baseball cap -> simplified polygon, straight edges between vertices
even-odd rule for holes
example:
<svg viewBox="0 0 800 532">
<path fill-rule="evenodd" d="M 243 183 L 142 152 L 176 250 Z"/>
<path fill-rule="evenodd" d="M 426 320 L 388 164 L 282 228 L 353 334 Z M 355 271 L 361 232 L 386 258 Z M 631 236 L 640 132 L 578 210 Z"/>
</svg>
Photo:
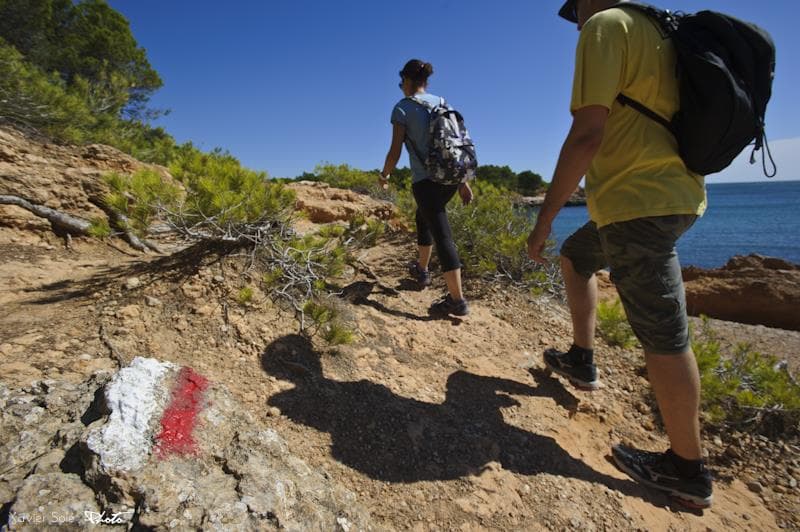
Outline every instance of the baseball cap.
<svg viewBox="0 0 800 532">
<path fill-rule="evenodd" d="M 559 11 L 559 16 L 569 21 L 574 23 L 578 23 L 576 8 L 577 0 L 567 0 L 563 5 Z"/>
</svg>

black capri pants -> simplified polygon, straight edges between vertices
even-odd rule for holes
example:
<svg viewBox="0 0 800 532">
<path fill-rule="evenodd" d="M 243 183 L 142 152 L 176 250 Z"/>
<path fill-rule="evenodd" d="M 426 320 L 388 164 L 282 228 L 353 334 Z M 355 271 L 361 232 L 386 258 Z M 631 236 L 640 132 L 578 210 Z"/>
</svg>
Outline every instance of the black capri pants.
<svg viewBox="0 0 800 532">
<path fill-rule="evenodd" d="M 412 184 L 412 191 L 417 204 L 416 218 L 417 232 L 417 241 L 419 246 L 429 246 L 435 244 L 437 253 L 443 273 L 461 268 L 461 262 L 452 235 L 446 212 L 446 205 L 457 191 L 459 185 L 443 185 L 426 179 Z"/>
</svg>

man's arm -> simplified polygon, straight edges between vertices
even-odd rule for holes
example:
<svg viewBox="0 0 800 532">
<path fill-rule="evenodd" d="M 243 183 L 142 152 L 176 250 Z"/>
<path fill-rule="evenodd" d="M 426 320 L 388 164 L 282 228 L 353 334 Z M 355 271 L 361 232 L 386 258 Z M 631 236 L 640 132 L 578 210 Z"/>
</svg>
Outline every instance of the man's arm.
<svg viewBox="0 0 800 532">
<path fill-rule="evenodd" d="M 600 105 L 591 105 L 577 110 L 574 114 L 571 128 L 562 148 L 554 175 L 543 204 L 539 211 L 536 224 L 528 239 L 528 253 L 530 258 L 541 263 L 546 262 L 542 255 L 545 243 L 550 233 L 552 222 L 560 210 L 575 191 L 581 179 L 587 171 L 602 142 L 609 109 Z"/>
</svg>

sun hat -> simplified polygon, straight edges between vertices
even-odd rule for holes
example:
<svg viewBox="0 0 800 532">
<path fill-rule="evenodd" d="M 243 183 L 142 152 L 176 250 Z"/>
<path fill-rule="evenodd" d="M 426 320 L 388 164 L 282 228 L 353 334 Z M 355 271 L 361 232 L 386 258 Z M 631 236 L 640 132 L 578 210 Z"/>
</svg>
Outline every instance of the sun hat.
<svg viewBox="0 0 800 532">
<path fill-rule="evenodd" d="M 577 13 L 576 8 L 577 0 L 567 0 L 563 5 L 559 11 L 559 16 L 569 21 L 574 23 L 578 23 Z"/>
</svg>

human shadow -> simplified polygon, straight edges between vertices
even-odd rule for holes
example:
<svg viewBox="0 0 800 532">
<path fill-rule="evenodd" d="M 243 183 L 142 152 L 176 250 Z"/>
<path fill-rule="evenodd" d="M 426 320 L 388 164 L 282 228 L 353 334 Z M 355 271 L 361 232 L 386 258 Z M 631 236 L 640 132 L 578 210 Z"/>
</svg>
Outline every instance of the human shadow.
<svg viewBox="0 0 800 532">
<path fill-rule="evenodd" d="M 552 438 L 521 429 L 505 422 L 501 409 L 520 405 L 513 396 L 531 397 L 544 395 L 539 388 L 511 380 L 477 375 L 464 371 L 457 371 L 448 376 L 445 402 L 440 404 L 425 402 L 395 394 L 385 386 L 365 380 L 348 382 L 329 379 L 324 376 L 319 356 L 305 338 L 298 335 L 287 335 L 271 343 L 262 355 L 262 367 L 269 375 L 293 381 L 295 388 L 273 395 L 267 402 L 293 421 L 330 434 L 332 441 L 331 454 L 340 462 L 376 480 L 399 483 L 438 480 L 450 480 L 480 473 L 491 462 L 499 462 L 505 470 L 525 475 L 552 474 L 603 485 L 631 496 L 646 498 L 648 494 L 631 481 L 618 479 L 597 471 L 569 454 Z"/>
<path fill-rule="evenodd" d="M 342 297 L 355 305 L 372 307 L 382 313 L 396 317 L 416 321 L 420 321 L 424 322 L 437 320 L 442 321 L 449 321 L 455 325 L 460 324 L 463 320 L 453 316 L 432 314 L 429 309 L 428 314 L 420 315 L 388 307 L 382 303 L 370 298 L 373 293 L 377 292 L 394 297 L 397 295 L 387 291 L 385 287 L 381 287 L 378 283 L 370 281 L 357 281 L 347 286 L 342 289 Z"/>
<path fill-rule="evenodd" d="M 394 288 L 399 291 L 414 292 L 421 292 L 427 288 L 423 286 L 418 282 L 412 279 L 404 278 L 399 280 L 397 286 Z"/>
</svg>

